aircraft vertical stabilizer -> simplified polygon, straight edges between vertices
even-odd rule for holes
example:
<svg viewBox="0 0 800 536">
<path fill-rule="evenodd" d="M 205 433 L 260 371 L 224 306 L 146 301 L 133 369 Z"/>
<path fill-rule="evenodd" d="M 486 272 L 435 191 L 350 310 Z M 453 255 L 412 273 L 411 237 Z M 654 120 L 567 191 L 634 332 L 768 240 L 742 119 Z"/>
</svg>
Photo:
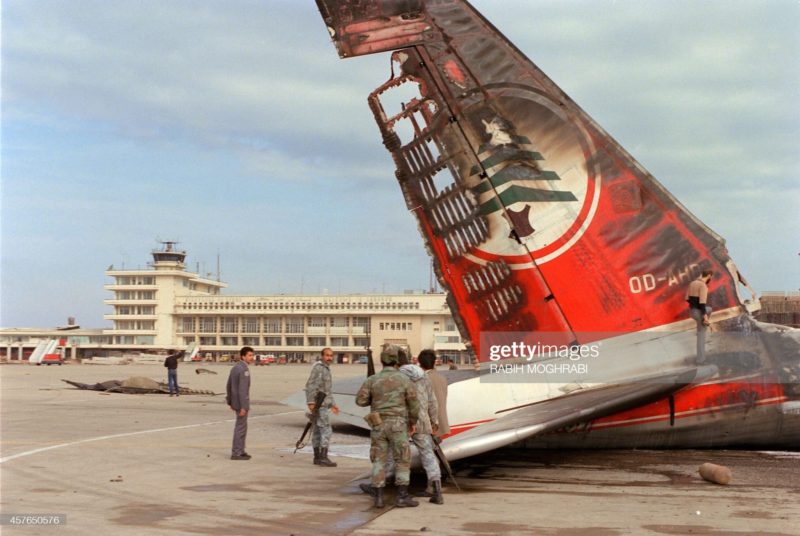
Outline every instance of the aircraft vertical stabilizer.
<svg viewBox="0 0 800 536">
<path fill-rule="evenodd" d="M 396 163 L 396 174 L 410 211 L 414 213 L 442 284 L 449 292 L 451 309 L 462 330 L 477 348 L 481 332 L 549 332 L 561 334 L 564 343 L 585 342 L 595 334 L 627 333 L 669 324 L 688 317 L 683 291 L 704 267 L 715 270 L 710 299 L 718 310 L 741 309 L 736 270 L 721 238 L 691 214 L 623 148 L 467 2 L 461 0 L 395 1 L 317 1 L 341 58 L 392 50 L 393 77 L 370 95 L 369 102 L 386 145 Z M 411 86 L 418 95 L 392 108 L 392 96 Z"/>
<path fill-rule="evenodd" d="M 653 448 L 799 444 L 800 422 L 797 412 L 800 370 L 800 331 L 755 321 L 748 313 L 758 307 L 755 295 L 730 259 L 723 240 L 694 216 L 531 61 L 464 0 L 316 0 L 340 58 L 391 51 L 391 78 L 370 94 L 368 102 L 396 168 L 396 176 L 409 210 L 414 214 L 459 329 L 486 366 L 449 372 L 448 413 L 452 434 L 441 444 L 448 457 L 465 457 L 523 440 L 529 446 Z M 706 344 L 698 338 L 684 298 L 687 285 L 706 268 L 715 271 L 709 290 L 713 330 Z M 339 381 L 335 387 L 343 418 L 358 425 L 363 415 L 352 401 L 358 386 Z M 585 363 L 573 363 L 575 344 L 593 346 L 598 353 Z M 509 341 L 530 350 L 528 356 L 501 354 Z M 753 295 L 749 302 L 738 293 L 740 283 Z M 568 354 L 554 355 L 552 348 L 568 348 Z"/>
</svg>

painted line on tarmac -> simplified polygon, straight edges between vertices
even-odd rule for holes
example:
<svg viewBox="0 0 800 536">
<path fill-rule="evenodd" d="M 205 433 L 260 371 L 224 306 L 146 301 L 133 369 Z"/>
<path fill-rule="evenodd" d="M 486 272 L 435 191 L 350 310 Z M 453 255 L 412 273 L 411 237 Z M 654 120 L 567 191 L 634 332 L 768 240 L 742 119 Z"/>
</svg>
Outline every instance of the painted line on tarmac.
<svg viewBox="0 0 800 536">
<path fill-rule="evenodd" d="M 235 422 L 235 419 L 224 420 L 162 428 L 137 431 L 96 437 L 39 448 L 5 457 L 0 458 L 0 464 L 19 458 L 47 451 L 86 443 L 131 436 L 168 431 L 214 425 L 224 423 L 230 423 Z M 305 410 L 294 410 L 280 413 L 250 417 L 248 420 L 262 419 L 270 417 L 295 413 L 301 413 Z"/>
</svg>

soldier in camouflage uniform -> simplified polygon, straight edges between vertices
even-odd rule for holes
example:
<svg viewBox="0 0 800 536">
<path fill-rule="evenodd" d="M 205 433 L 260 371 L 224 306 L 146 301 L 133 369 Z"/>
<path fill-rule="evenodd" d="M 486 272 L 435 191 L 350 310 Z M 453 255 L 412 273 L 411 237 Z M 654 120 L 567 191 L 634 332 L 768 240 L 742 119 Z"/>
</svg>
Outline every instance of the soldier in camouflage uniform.
<svg viewBox="0 0 800 536">
<path fill-rule="evenodd" d="M 421 367 L 410 363 L 407 357 L 401 354 L 399 361 L 400 366 L 399 370 L 409 378 L 415 387 L 420 410 L 415 432 L 411 436 L 411 441 L 417 448 L 421 463 L 426 473 L 429 490 L 415 494 L 420 497 L 430 497 L 430 502 L 437 504 L 444 504 L 441 489 L 441 470 L 434 449 L 433 435 L 438 431 L 438 403 L 431 382 Z M 385 473 L 388 476 L 395 473 L 395 464 L 391 451 L 386 462 Z M 375 489 L 361 483 L 360 489 L 366 493 L 373 495 Z M 427 350 L 423 352 L 431 352 Z"/>
<path fill-rule="evenodd" d="M 421 367 L 410 363 L 406 360 L 400 359 L 400 371 L 408 376 L 412 381 L 415 387 L 420 407 L 420 413 L 415 433 L 411 436 L 411 440 L 417 448 L 422 465 L 426 473 L 429 487 L 431 492 L 426 491 L 416 496 L 430 497 L 430 502 L 438 504 L 444 503 L 441 491 L 441 472 L 438 460 L 434 452 L 433 436 L 438 430 L 438 403 L 431 382 Z"/>
<path fill-rule="evenodd" d="M 330 411 L 338 415 L 339 409 L 334 400 L 332 393 L 332 378 L 329 364 L 333 361 L 333 353 L 331 348 L 324 348 L 321 352 L 321 359 L 314 364 L 305 387 L 306 396 L 309 412 L 313 412 L 315 408 L 315 401 L 318 392 L 323 392 L 326 396 L 318 412 L 312 431 L 312 444 L 314 451 L 314 464 L 326 467 L 334 467 L 338 465 L 327 457 L 332 428 L 330 422 Z"/>
<path fill-rule="evenodd" d="M 383 491 L 385 484 L 385 466 L 390 448 L 396 463 L 396 471 L 395 480 L 398 490 L 396 502 L 397 507 L 418 506 L 418 502 L 412 499 L 408 494 L 408 487 L 410 475 L 410 457 L 409 434 L 414 432 L 419 413 L 419 407 L 414 386 L 406 375 L 397 370 L 398 359 L 402 349 L 393 345 L 384 345 L 380 357 L 384 367 L 381 372 L 368 378 L 361 387 L 356 398 L 356 404 L 360 406 L 371 406 L 372 412 L 369 416 L 372 425 L 370 458 L 372 462 L 372 485 L 375 489 L 374 505 L 379 508 L 383 508 Z"/>
</svg>

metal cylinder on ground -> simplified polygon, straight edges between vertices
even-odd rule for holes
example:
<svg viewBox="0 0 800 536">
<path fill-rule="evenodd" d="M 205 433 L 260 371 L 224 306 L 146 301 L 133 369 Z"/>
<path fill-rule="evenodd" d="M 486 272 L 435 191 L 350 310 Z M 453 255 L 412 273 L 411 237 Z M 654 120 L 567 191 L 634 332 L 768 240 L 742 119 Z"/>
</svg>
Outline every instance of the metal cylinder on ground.
<svg viewBox="0 0 800 536">
<path fill-rule="evenodd" d="M 710 482 L 725 485 L 729 484 L 732 478 L 732 474 L 729 468 L 711 463 L 704 463 L 699 468 L 699 473 L 701 477 Z"/>
</svg>

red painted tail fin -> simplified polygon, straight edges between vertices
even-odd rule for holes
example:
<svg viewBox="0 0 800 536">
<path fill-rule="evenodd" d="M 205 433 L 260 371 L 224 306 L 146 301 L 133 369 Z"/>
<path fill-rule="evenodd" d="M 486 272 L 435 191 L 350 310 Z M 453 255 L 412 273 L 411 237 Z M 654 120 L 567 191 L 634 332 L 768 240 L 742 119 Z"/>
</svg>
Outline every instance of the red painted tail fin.
<svg viewBox="0 0 800 536">
<path fill-rule="evenodd" d="M 685 286 L 706 267 L 715 271 L 709 300 L 716 310 L 740 306 L 736 272 L 720 237 L 702 224 L 555 84 L 464 0 L 393 1 L 317 0 L 341 57 L 397 49 L 391 56 L 399 74 L 371 94 L 369 101 L 386 144 L 397 166 L 396 174 L 409 208 L 416 217 L 443 286 L 448 289 L 451 310 L 477 350 L 481 331 L 561 332 L 564 342 L 587 342 L 585 332 L 625 333 L 668 324 L 687 317 Z M 407 84 L 418 86 L 418 96 L 391 110 L 387 101 Z"/>
</svg>

